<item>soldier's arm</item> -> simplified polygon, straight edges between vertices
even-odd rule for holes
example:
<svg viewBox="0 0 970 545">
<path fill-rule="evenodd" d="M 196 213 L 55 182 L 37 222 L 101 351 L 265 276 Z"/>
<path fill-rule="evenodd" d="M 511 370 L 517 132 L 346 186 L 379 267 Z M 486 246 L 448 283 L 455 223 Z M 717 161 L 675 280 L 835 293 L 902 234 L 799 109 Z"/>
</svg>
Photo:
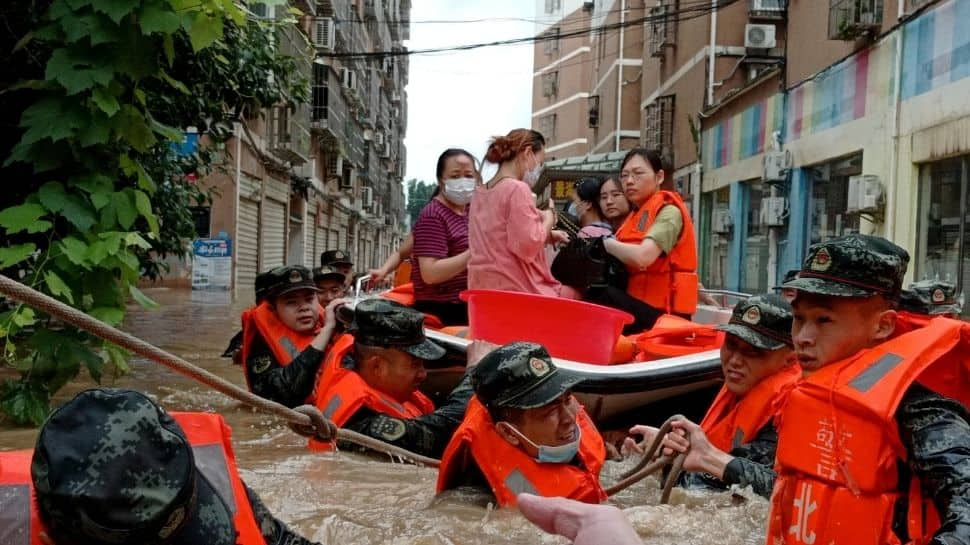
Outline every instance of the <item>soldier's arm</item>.
<svg viewBox="0 0 970 545">
<path fill-rule="evenodd" d="M 432 413 L 411 419 L 400 419 L 381 414 L 365 409 L 360 410 L 346 423 L 344 427 L 425 456 L 439 458 L 462 420 L 469 400 L 473 392 L 467 372 L 458 385 L 451 393 L 445 402 Z"/>
<path fill-rule="evenodd" d="M 777 445 L 777 431 L 773 424 L 770 422 L 761 428 L 752 440 L 731 450 L 729 454 L 734 459 L 726 465 L 723 474 L 723 480 L 719 480 L 711 474 L 705 473 L 684 473 L 680 483 L 686 487 L 697 487 L 722 488 L 726 485 L 736 484 L 742 486 L 751 485 L 753 490 L 758 494 L 764 497 L 769 497 L 774 484 L 775 474 L 772 469 Z M 730 463 L 740 459 L 747 461 L 735 463 L 733 471 Z"/>
<path fill-rule="evenodd" d="M 942 524 L 931 544 L 938 545 L 970 545 L 970 413 L 962 404 L 934 393 L 919 385 L 914 385 L 906 393 L 896 413 L 896 418 L 901 437 L 908 453 L 910 467 L 919 479 L 924 497 L 933 498 Z"/>
<path fill-rule="evenodd" d="M 287 367 L 281 366 L 263 340 L 258 337 L 254 340 L 250 355 L 246 363 L 250 387 L 255 394 L 278 402 L 289 407 L 294 407 L 302 404 L 312 391 L 318 369 L 323 359 L 323 352 L 310 345 L 292 360 Z"/>
<path fill-rule="evenodd" d="M 777 428 L 770 421 L 762 427 L 751 441 L 737 447 L 729 453 L 736 458 L 744 458 L 761 465 L 773 468 L 778 440 Z"/>
<path fill-rule="evenodd" d="M 755 493 L 766 498 L 770 497 L 775 481 L 776 475 L 771 466 L 763 465 L 745 458 L 736 457 L 727 464 L 722 477 L 725 484 L 735 484 L 742 487 L 751 486 Z"/>
<path fill-rule="evenodd" d="M 275 517 L 251 488 L 244 484 L 247 496 L 253 510 L 254 516 L 267 545 L 321 545 L 317 542 L 310 541 L 294 532 L 284 523 Z"/>
</svg>

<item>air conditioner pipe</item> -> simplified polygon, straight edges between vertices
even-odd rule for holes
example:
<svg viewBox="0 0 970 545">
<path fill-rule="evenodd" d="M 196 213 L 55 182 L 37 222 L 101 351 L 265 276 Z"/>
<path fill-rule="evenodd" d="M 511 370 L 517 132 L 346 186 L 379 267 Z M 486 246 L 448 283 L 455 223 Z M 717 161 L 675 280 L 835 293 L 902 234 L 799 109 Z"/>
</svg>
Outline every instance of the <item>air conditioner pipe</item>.
<svg viewBox="0 0 970 545">
<path fill-rule="evenodd" d="M 621 125 L 622 117 L 622 95 L 624 56 L 624 39 L 625 35 L 624 30 L 626 4 L 626 0 L 622 0 L 621 4 L 619 32 L 619 47 L 617 85 L 616 120 L 615 147 L 615 151 L 620 151 L 620 146 Z"/>
</svg>

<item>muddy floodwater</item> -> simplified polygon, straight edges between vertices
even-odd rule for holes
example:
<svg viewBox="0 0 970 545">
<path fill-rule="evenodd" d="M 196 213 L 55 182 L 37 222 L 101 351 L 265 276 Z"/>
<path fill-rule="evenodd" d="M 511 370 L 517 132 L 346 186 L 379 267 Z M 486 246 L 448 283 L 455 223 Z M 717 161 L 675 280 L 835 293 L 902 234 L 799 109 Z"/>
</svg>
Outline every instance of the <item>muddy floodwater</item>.
<svg viewBox="0 0 970 545">
<path fill-rule="evenodd" d="M 115 381 L 112 385 L 144 391 L 168 410 L 220 412 L 232 426 L 235 451 L 243 477 L 277 516 L 306 537 L 326 545 L 383 544 L 396 545 L 507 544 L 553 544 L 568 541 L 540 532 L 514 510 L 491 510 L 450 500 L 433 504 L 436 470 L 345 452 L 311 453 L 303 448 L 305 441 L 273 418 L 249 410 L 237 402 L 149 361 L 134 357 L 129 375 Z M 622 508 L 646 544 L 688 544 L 753 545 L 762 543 L 768 502 L 749 493 L 698 493 L 675 489 L 670 505 L 657 505 L 659 494 L 656 480 L 649 479 L 622 492 L 610 501 Z M 155 289 L 146 292 L 162 305 L 157 311 L 132 308 L 124 329 L 240 385 L 244 384 L 240 369 L 219 356 L 237 327 L 244 302 L 232 302 L 223 294 L 193 294 L 187 291 Z M 0 427 L 0 450 L 32 448 L 37 431 Z M 611 484 L 631 463 L 607 463 L 601 479 L 605 485 Z M 58 396 L 59 402 L 94 384 L 84 376 Z"/>
</svg>

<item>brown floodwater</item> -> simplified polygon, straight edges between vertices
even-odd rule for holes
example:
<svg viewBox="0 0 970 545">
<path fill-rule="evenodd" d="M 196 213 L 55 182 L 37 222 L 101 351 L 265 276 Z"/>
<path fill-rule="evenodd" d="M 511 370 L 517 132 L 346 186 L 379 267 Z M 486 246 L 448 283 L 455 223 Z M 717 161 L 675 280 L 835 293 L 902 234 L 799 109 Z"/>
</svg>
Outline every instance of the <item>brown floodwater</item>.
<svg viewBox="0 0 970 545">
<path fill-rule="evenodd" d="M 220 412 L 232 426 L 234 447 L 244 480 L 257 491 L 276 516 L 307 537 L 326 545 L 389 544 L 395 545 L 554 544 L 568 541 L 539 531 L 514 510 L 491 510 L 452 499 L 434 502 L 435 470 L 348 452 L 312 453 L 304 449 L 305 440 L 275 420 L 152 362 L 136 357 L 131 360 L 131 373 L 110 385 L 142 390 L 168 410 Z M 753 545 L 763 543 L 768 502 L 748 492 L 718 493 L 675 490 L 669 505 L 658 505 L 659 490 L 655 479 L 647 479 L 613 498 L 647 544 L 679 544 Z M 230 301 L 226 295 L 151 288 L 147 293 L 162 305 L 157 311 L 132 307 L 124 329 L 238 384 L 245 384 L 239 368 L 220 356 L 230 337 L 238 330 L 239 316 L 246 302 Z M 31 448 L 36 437 L 36 430 L 0 428 L 0 450 Z M 601 481 L 608 486 L 633 462 L 607 463 Z M 84 376 L 57 395 L 60 402 L 94 383 Z"/>
</svg>

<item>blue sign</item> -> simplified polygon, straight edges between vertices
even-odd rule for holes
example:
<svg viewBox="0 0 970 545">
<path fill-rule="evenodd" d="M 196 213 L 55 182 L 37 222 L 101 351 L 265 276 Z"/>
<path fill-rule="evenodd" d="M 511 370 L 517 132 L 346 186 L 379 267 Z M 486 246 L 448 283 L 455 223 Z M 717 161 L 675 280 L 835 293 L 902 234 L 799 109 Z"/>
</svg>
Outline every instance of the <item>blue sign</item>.
<svg viewBox="0 0 970 545">
<path fill-rule="evenodd" d="M 231 240 L 227 239 L 197 239 L 193 241 L 193 254 L 198 257 L 229 257 L 232 255 L 231 250 Z"/>
</svg>

